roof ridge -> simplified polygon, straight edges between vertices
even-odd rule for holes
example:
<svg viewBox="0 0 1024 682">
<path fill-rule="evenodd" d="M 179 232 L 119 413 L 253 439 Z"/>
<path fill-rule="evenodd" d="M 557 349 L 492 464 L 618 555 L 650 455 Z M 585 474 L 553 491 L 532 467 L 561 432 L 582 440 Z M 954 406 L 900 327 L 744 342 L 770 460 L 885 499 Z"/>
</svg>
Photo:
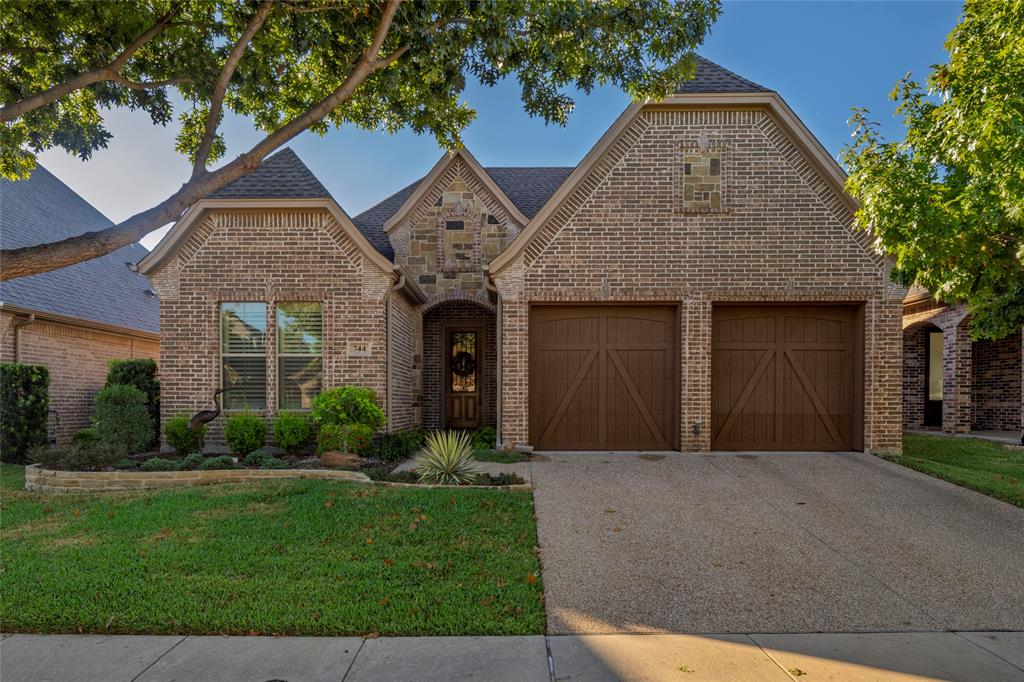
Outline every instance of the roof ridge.
<svg viewBox="0 0 1024 682">
<path fill-rule="evenodd" d="M 694 78 L 682 82 L 675 89 L 675 94 L 707 93 L 773 92 L 773 90 L 742 76 L 699 54 L 694 54 L 697 66 Z"/>
</svg>

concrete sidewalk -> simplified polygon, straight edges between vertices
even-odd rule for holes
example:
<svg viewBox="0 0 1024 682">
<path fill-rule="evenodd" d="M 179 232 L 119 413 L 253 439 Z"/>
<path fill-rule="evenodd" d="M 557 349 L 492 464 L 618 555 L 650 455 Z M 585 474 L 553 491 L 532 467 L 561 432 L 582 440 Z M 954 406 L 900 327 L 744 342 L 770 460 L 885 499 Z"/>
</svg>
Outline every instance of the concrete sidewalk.
<svg viewBox="0 0 1024 682">
<path fill-rule="evenodd" d="M 444 682 L 455 680 L 550 682 L 554 680 L 626 680 L 702 682 L 785 682 L 791 680 L 895 681 L 926 680 L 1024 682 L 1024 632 L 938 632 L 912 633 L 697 635 L 586 635 L 499 637 L 344 638 L 52 635 L 5 635 L 0 643 L 0 678 L 5 682 L 50 681 L 103 682 L 212 680 L 231 682 L 377 681 Z"/>
</svg>

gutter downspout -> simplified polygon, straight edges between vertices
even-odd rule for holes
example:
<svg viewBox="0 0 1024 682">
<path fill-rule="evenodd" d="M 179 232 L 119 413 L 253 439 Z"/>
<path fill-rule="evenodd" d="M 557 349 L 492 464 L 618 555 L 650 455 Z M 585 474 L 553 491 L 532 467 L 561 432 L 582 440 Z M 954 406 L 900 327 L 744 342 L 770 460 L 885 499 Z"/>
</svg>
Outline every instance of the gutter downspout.
<svg viewBox="0 0 1024 682">
<path fill-rule="evenodd" d="M 485 265 L 484 278 L 484 284 L 486 289 L 495 293 L 497 298 L 496 313 L 496 366 L 496 439 L 495 448 L 499 450 L 502 446 L 502 406 L 503 402 L 502 385 L 502 341 L 503 337 L 502 330 L 502 299 L 500 293 L 494 284 L 489 271 Z"/>
<path fill-rule="evenodd" d="M 15 321 L 13 329 L 14 329 L 14 337 L 13 341 L 14 345 L 14 362 L 20 364 L 21 362 L 21 330 L 22 328 L 30 325 L 36 321 L 36 317 L 35 313 L 30 313 L 27 318 Z"/>
</svg>

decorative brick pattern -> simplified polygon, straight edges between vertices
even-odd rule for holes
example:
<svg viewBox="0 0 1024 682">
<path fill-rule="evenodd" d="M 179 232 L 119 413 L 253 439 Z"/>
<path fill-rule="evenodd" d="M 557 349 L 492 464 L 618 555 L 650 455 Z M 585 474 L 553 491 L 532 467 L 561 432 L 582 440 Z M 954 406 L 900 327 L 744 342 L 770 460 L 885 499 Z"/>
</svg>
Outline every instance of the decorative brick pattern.
<svg viewBox="0 0 1024 682">
<path fill-rule="evenodd" d="M 221 385 L 218 310 L 222 301 L 262 301 L 268 303 L 267 409 L 260 413 L 268 419 L 276 414 L 276 302 L 281 301 L 323 301 L 324 387 L 353 384 L 374 388 L 382 405 L 387 402 L 385 337 L 387 325 L 385 300 L 396 278 L 368 259 L 325 210 L 211 210 L 176 253 L 151 278 L 161 302 L 162 345 L 161 350 L 162 418 L 191 413 L 210 406 L 213 391 Z M 212 423 L 207 438 L 208 444 L 222 441 L 223 417 Z"/>
<path fill-rule="evenodd" d="M 481 404 L 480 409 L 482 425 L 496 425 L 496 387 L 497 365 L 496 338 L 496 317 L 494 312 L 476 303 L 467 301 L 452 301 L 433 306 L 423 316 L 423 370 L 422 379 L 423 401 L 423 428 L 443 428 L 445 407 L 444 377 L 444 362 L 447 351 L 446 341 L 449 331 L 478 331 L 477 359 L 479 388 L 481 392 Z"/>
<path fill-rule="evenodd" d="M 90 426 L 91 401 L 106 382 L 109 361 L 116 359 L 159 358 L 159 343 L 154 340 L 100 331 L 81 326 L 40 320 L 21 327 L 20 352 L 22 363 L 46 365 L 50 372 L 50 431 L 61 445 L 68 443 L 75 432 Z M 0 362 L 11 362 L 15 360 L 15 315 L 4 313 L 0 317 Z"/>
<path fill-rule="evenodd" d="M 544 224 L 517 260 L 495 278 L 503 301 L 502 436 L 509 441 L 528 443 L 528 324 L 530 303 L 548 301 L 674 302 L 680 304 L 680 446 L 687 451 L 710 450 L 711 312 L 713 303 L 730 301 L 863 302 L 865 307 L 865 448 L 870 451 L 897 450 L 901 447 L 902 338 L 900 333 L 902 289 L 891 285 L 883 259 L 870 249 L 870 239 L 852 228 L 853 217 L 842 198 L 815 174 L 809 174 L 810 164 L 764 111 L 663 110 L 642 112 L 590 171 L 589 175 Z M 718 145 L 729 149 L 728 213 L 679 213 L 677 175 L 680 148 L 711 129 Z M 699 419 L 700 434 L 693 433 Z"/>
</svg>

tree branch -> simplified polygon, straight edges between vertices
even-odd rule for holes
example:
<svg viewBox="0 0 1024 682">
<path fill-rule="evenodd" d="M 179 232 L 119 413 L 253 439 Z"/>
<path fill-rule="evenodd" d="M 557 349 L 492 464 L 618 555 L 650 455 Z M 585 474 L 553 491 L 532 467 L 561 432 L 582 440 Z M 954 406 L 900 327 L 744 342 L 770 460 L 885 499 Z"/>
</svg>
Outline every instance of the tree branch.
<svg viewBox="0 0 1024 682">
<path fill-rule="evenodd" d="M 213 91 L 205 128 L 193 165 L 192 178 L 206 172 L 206 165 L 220 121 L 223 102 L 230 81 L 247 47 L 261 27 L 277 0 L 265 0 L 258 8 L 230 52 L 219 74 Z"/>
<path fill-rule="evenodd" d="M 181 5 L 176 5 L 153 25 L 134 40 L 112 61 L 104 67 L 80 74 L 37 94 L 22 99 L 0 109 L 0 122 L 10 122 L 38 108 L 45 106 L 79 89 L 104 81 L 114 81 L 119 78 L 119 72 L 130 59 L 146 44 L 162 33 L 167 27 L 170 21 L 180 10 Z"/>
<path fill-rule="evenodd" d="M 343 102 L 375 71 L 386 67 L 408 51 L 408 46 L 402 46 L 381 60 L 378 56 L 402 0 L 388 0 L 371 44 L 364 51 L 356 66 L 341 85 L 325 98 L 229 163 L 215 171 L 190 178 L 179 190 L 155 207 L 140 213 L 119 224 L 100 231 L 87 233 L 52 243 L 0 251 L 0 281 L 46 272 L 102 256 L 137 241 L 150 232 L 178 219 L 189 206 L 255 170 L 267 155 L 327 115 Z"/>
<path fill-rule="evenodd" d="M 133 90 L 145 90 L 192 82 L 192 79 L 187 77 L 176 77 L 159 81 L 134 82 L 118 76 L 109 80 L 115 83 Z"/>
</svg>

